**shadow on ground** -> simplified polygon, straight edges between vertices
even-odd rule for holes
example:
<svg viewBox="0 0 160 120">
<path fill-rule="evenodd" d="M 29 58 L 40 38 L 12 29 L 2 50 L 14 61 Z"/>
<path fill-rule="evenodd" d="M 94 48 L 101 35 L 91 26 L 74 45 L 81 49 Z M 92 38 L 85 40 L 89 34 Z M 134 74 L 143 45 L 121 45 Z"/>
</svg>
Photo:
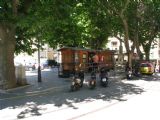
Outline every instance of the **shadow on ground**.
<svg viewBox="0 0 160 120">
<path fill-rule="evenodd" d="M 75 92 L 69 92 L 69 86 L 64 88 L 60 91 L 55 92 L 51 91 L 46 91 L 43 93 L 34 94 L 33 96 L 25 96 L 23 97 L 6 100 L 0 100 L 1 104 L 0 109 L 2 110 L 6 108 L 13 109 L 22 108 L 20 107 L 24 108 L 20 113 L 16 115 L 18 119 L 23 118 L 25 118 L 29 116 L 38 116 L 47 113 L 47 107 L 43 107 L 43 106 L 48 105 L 53 105 L 51 106 L 58 108 L 54 110 L 51 112 L 58 111 L 65 109 L 72 108 L 76 110 L 80 108 L 75 105 L 76 103 L 83 104 L 97 100 L 102 100 L 108 102 L 114 100 L 116 100 L 120 102 L 123 101 L 127 101 L 127 98 L 124 98 L 125 95 L 137 95 L 142 93 L 145 92 L 144 89 L 139 86 L 129 83 L 127 83 L 117 79 L 115 76 L 110 79 L 109 86 L 106 88 L 101 87 L 98 83 L 96 89 L 92 90 L 89 89 L 87 85 L 83 85 L 85 86 L 80 90 Z M 149 81 L 157 81 L 158 77 L 146 76 L 142 76 L 140 79 L 142 80 Z M 138 79 L 140 78 L 134 78 L 133 81 Z M 67 106 L 66 108 L 62 107 L 63 105 Z"/>
</svg>

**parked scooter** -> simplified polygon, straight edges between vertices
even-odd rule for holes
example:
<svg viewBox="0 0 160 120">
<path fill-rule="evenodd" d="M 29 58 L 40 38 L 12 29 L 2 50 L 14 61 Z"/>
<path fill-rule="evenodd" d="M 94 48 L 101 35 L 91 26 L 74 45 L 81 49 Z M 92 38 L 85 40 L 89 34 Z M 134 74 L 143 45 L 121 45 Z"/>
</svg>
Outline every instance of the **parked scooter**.
<svg viewBox="0 0 160 120">
<path fill-rule="evenodd" d="M 72 78 L 71 89 L 71 91 L 75 91 L 80 89 L 81 87 L 81 80 L 78 75 L 79 74 L 75 74 Z"/>
<path fill-rule="evenodd" d="M 104 68 L 103 67 L 100 71 L 100 76 L 99 74 L 100 79 L 100 83 L 103 87 L 107 87 L 108 85 L 108 73 L 106 69 Z"/>
<path fill-rule="evenodd" d="M 96 86 L 96 74 L 93 70 L 93 72 L 91 72 L 91 77 L 89 81 L 89 85 L 90 89 L 94 89 Z"/>
</svg>

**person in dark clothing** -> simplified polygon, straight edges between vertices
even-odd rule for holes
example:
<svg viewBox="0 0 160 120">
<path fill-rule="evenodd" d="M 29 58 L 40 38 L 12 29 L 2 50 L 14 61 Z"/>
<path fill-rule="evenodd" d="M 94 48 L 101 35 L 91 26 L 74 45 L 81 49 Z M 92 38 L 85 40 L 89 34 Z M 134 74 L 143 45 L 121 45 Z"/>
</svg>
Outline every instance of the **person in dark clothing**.
<svg viewBox="0 0 160 120">
<path fill-rule="evenodd" d="M 93 66 L 94 70 L 96 70 L 97 72 L 98 68 L 99 58 L 97 54 L 96 53 L 93 57 Z"/>
<path fill-rule="evenodd" d="M 125 67 L 125 71 L 126 71 L 130 70 L 129 63 L 127 62 Z"/>
</svg>

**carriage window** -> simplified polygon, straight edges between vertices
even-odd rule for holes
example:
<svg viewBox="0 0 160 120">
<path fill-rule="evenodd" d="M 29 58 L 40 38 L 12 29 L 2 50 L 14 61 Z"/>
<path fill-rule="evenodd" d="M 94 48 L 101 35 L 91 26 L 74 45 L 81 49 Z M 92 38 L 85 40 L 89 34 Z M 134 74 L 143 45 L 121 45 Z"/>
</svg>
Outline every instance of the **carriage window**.
<svg viewBox="0 0 160 120">
<path fill-rule="evenodd" d="M 83 54 L 83 59 L 86 59 L 86 54 Z"/>
<path fill-rule="evenodd" d="M 77 51 L 75 54 L 75 62 L 78 62 L 79 61 L 79 57 Z"/>
<path fill-rule="evenodd" d="M 82 59 L 83 57 L 83 63 L 84 63 L 88 62 L 86 61 L 87 59 L 86 60 L 87 56 L 86 54 L 83 54 Z"/>
</svg>

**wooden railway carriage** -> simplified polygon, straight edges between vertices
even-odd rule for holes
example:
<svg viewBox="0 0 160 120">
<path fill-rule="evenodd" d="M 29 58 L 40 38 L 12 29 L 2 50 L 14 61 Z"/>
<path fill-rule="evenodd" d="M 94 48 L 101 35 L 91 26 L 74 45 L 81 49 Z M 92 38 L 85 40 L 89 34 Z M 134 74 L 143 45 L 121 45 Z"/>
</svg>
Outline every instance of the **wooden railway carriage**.
<svg viewBox="0 0 160 120">
<path fill-rule="evenodd" d="M 61 77 L 68 77 L 76 71 L 78 71 L 82 70 L 86 72 L 89 72 L 92 67 L 93 67 L 93 63 L 92 59 L 95 54 L 98 55 L 99 59 L 98 66 L 99 68 L 103 67 L 107 67 L 109 69 L 113 69 L 114 67 L 114 51 L 108 50 L 97 50 L 87 49 L 71 47 L 65 47 L 58 50 L 60 52 L 60 56 L 61 62 L 58 71 L 58 75 Z"/>
</svg>

